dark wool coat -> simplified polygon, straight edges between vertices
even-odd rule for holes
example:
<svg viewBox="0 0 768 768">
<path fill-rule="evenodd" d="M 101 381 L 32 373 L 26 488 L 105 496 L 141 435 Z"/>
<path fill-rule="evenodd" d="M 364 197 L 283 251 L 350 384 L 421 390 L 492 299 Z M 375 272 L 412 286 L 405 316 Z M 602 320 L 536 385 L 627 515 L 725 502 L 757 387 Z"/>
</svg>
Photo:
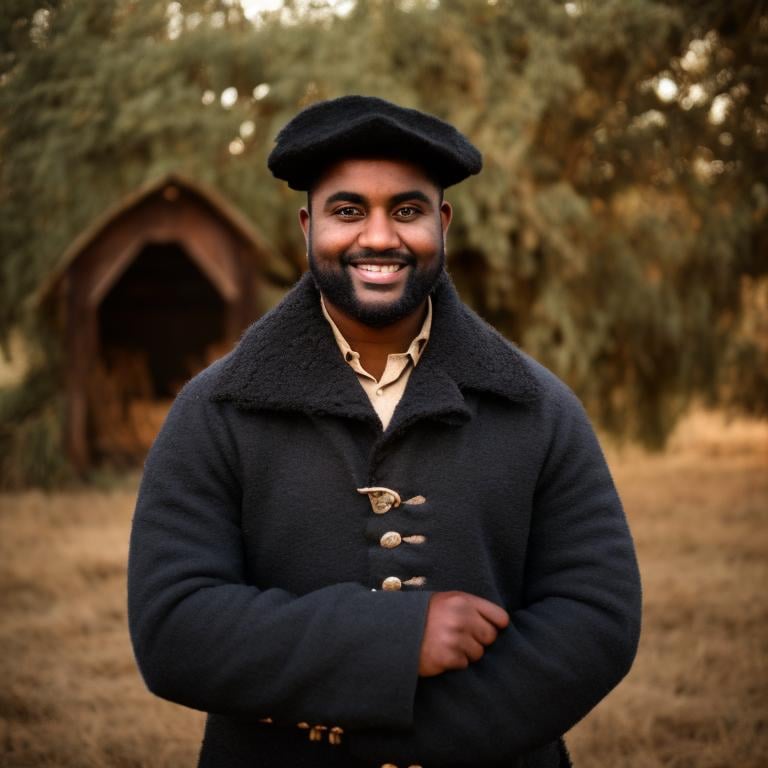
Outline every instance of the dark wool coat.
<svg viewBox="0 0 768 768">
<path fill-rule="evenodd" d="M 626 675 L 635 654 L 640 624 L 640 584 L 631 536 L 604 458 L 580 402 L 557 378 L 514 347 L 463 305 L 445 274 L 435 290 L 432 336 L 386 432 L 336 344 L 311 279 L 305 276 L 280 305 L 250 328 L 234 351 L 189 382 L 178 397 L 148 457 L 134 520 L 129 563 L 129 620 L 137 660 L 149 688 L 158 695 L 209 713 L 201 757 L 202 766 L 411 766 L 493 766 L 551 768 L 565 763 L 560 737 Z M 511 623 L 481 659 L 464 670 L 418 678 L 419 651 L 430 592 L 459 589 L 493 600 L 510 611 Z M 357 488 L 382 485 L 397 491 L 405 503 L 378 515 Z M 327 730 L 311 743 L 298 723 L 343 728 L 342 745 L 330 745 Z M 387 531 L 421 537 L 388 550 L 379 541 Z M 383 579 L 424 579 L 397 592 L 381 591 Z"/>
</svg>

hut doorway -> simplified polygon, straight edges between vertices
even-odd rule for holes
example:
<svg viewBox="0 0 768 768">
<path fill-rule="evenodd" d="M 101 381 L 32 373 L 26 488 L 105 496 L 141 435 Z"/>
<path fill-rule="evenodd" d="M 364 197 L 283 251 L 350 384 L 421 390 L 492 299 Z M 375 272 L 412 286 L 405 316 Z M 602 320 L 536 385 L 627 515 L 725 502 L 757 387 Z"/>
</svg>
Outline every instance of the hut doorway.
<svg viewBox="0 0 768 768">
<path fill-rule="evenodd" d="M 191 376 L 214 359 L 217 348 L 224 340 L 226 325 L 226 305 L 215 289 L 190 258 L 178 242 L 147 244 L 107 295 L 99 308 L 99 336 L 103 361 L 108 369 L 120 368 L 121 358 L 142 358 L 145 383 L 143 392 L 156 398 L 172 398 Z"/>
<path fill-rule="evenodd" d="M 145 454 L 160 427 L 174 396 L 191 377 L 226 351 L 232 340 L 227 337 L 228 305 L 180 242 L 147 242 L 106 294 L 98 308 L 98 359 L 90 381 L 92 411 L 90 423 L 90 440 L 96 461 L 107 457 L 112 463 L 134 464 Z"/>
</svg>

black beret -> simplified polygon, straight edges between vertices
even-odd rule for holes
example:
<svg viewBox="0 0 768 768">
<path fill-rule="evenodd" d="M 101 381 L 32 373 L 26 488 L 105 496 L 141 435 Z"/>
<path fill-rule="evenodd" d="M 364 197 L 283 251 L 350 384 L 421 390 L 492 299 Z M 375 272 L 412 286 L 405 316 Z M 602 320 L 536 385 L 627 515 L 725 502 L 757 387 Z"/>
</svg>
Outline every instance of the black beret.
<svg viewBox="0 0 768 768">
<path fill-rule="evenodd" d="M 297 190 L 308 190 L 319 175 L 330 163 L 349 157 L 388 157 L 409 160 L 422 166 L 437 184 L 445 188 L 479 172 L 482 166 L 482 155 L 455 127 L 432 115 L 413 109 L 405 108 L 376 97 L 352 95 L 316 103 L 303 110 L 285 125 L 276 138 L 276 143 L 266 163 L 274 176 L 287 181 L 290 187 Z"/>
</svg>

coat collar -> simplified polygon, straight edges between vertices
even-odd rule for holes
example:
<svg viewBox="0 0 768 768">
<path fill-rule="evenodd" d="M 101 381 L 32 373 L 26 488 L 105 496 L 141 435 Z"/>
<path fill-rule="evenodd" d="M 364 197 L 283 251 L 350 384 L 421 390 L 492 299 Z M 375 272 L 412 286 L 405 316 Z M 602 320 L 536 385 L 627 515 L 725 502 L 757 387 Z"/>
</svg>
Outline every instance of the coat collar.
<svg viewBox="0 0 768 768">
<path fill-rule="evenodd" d="M 329 325 L 322 316 L 318 292 L 311 277 L 307 272 L 281 303 L 248 329 L 238 345 L 222 363 L 210 398 L 217 401 L 229 401 L 244 410 L 301 411 L 317 415 L 335 415 L 378 423 L 378 418 L 352 370 L 341 356 Z M 449 277 L 444 272 L 433 292 L 433 325 L 429 342 L 419 364 L 412 373 L 405 396 L 398 407 L 388 431 L 400 430 L 418 418 L 430 417 L 451 422 L 465 420 L 470 415 L 463 394 L 466 389 L 487 392 L 514 402 L 528 402 L 538 397 L 539 387 L 524 355 L 461 302 Z"/>
</svg>

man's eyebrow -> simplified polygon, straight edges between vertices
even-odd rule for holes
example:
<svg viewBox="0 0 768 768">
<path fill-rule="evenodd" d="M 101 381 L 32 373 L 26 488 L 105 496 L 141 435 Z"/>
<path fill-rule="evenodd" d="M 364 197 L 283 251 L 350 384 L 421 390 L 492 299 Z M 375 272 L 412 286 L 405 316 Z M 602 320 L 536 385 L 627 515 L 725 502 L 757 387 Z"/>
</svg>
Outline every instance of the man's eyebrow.
<svg viewBox="0 0 768 768">
<path fill-rule="evenodd" d="M 432 205 L 432 201 L 427 194 L 419 190 L 412 190 L 394 195 L 391 199 L 391 204 L 396 205 L 403 202 L 411 200 L 417 200 L 429 205 Z"/>
<path fill-rule="evenodd" d="M 363 205 L 367 202 L 365 197 L 357 193 L 345 191 L 342 190 L 334 193 L 325 200 L 324 205 L 326 207 L 336 202 L 349 202 Z"/>
<path fill-rule="evenodd" d="M 337 202 L 347 202 L 362 205 L 366 205 L 368 201 L 366 197 L 354 192 L 340 190 L 330 195 L 324 202 L 324 207 L 327 207 Z M 432 205 L 432 201 L 427 194 L 417 189 L 402 192 L 392 196 L 389 202 L 392 207 L 406 201 L 413 200 L 418 200 L 428 205 Z"/>
</svg>

